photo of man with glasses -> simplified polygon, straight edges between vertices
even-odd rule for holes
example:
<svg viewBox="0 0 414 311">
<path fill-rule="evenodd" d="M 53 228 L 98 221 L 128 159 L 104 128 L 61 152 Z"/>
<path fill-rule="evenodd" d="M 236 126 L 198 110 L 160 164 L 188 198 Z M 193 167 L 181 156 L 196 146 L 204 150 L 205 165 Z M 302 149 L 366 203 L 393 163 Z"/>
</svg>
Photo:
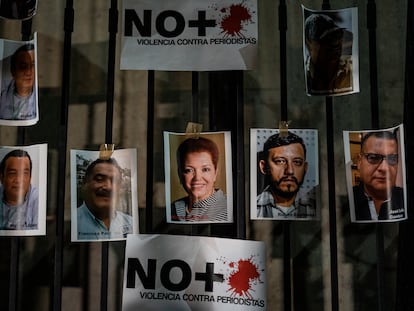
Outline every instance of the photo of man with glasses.
<svg viewBox="0 0 414 311">
<path fill-rule="evenodd" d="M 396 220 L 406 219 L 406 213 L 404 201 L 404 191 L 401 173 L 401 168 L 404 167 L 404 161 L 403 152 L 400 153 L 398 133 L 398 128 L 380 131 L 372 131 L 360 134 L 361 139 L 360 144 L 360 152 L 355 156 L 356 168 L 358 172 L 358 177 L 352 188 L 354 208 L 355 221 L 369 221 Z"/>
</svg>

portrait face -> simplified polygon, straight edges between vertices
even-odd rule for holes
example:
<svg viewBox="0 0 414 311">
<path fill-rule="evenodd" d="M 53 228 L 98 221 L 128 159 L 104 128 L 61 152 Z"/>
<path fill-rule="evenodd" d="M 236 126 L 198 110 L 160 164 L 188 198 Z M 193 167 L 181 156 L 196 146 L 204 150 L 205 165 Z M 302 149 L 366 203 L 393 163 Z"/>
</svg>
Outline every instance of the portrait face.
<svg viewBox="0 0 414 311">
<path fill-rule="evenodd" d="M 35 69 L 34 54 L 34 50 L 30 51 L 22 51 L 17 54 L 15 68 L 12 68 L 12 75 L 15 81 L 16 89 L 17 93 L 22 96 L 28 96 L 32 91 L 35 79 Z"/>
<path fill-rule="evenodd" d="M 392 188 L 395 184 L 398 167 L 398 148 L 397 143 L 391 139 L 378 138 L 371 135 L 365 142 L 361 153 L 358 159 L 358 166 L 361 182 L 363 182 L 367 194 L 377 199 L 387 199 Z"/>
<path fill-rule="evenodd" d="M 25 157 L 11 157 L 6 160 L 4 172 L 4 175 L 0 175 L 1 183 L 3 184 L 5 197 L 6 197 L 6 202 L 11 205 L 19 205 L 23 203 L 25 196 L 29 190 L 31 178 L 30 166 L 30 162 L 29 158 Z"/>
<path fill-rule="evenodd" d="M 307 40 L 308 51 L 313 63 L 317 66 L 321 66 L 330 64 L 335 66 L 339 62 L 342 52 L 342 37 L 335 37 L 331 38 L 328 38 L 319 42 L 312 40 Z"/>
<path fill-rule="evenodd" d="M 86 181 L 83 189 L 85 201 L 88 207 L 94 211 L 99 212 L 110 211 L 112 207 L 115 207 L 117 203 L 121 182 L 121 176 L 119 170 L 113 165 L 109 163 L 98 163 L 93 169 L 90 175 Z"/>
<path fill-rule="evenodd" d="M 302 185 L 307 168 L 307 163 L 305 160 L 305 154 L 302 145 L 298 143 L 294 143 L 289 145 L 276 147 L 269 149 L 268 159 L 264 160 L 260 160 L 259 165 L 262 173 L 269 176 L 270 180 L 270 185 L 275 195 L 284 198 L 290 198 L 298 192 L 301 185 Z"/>
<path fill-rule="evenodd" d="M 196 201 L 205 199 L 212 195 L 214 191 L 214 185 L 217 176 L 217 172 L 213 163 L 212 158 L 210 153 L 204 151 L 202 152 L 192 152 L 187 154 L 185 158 L 184 165 L 182 173 L 182 182 L 185 189 L 188 194 Z"/>
</svg>

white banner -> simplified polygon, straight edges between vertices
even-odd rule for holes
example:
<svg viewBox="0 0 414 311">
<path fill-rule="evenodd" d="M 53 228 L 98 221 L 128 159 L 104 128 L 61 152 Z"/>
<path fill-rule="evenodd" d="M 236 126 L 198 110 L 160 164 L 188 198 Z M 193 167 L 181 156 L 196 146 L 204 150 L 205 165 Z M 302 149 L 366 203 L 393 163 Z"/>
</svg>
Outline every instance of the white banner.
<svg viewBox="0 0 414 311">
<path fill-rule="evenodd" d="M 219 238 L 165 235 L 128 235 L 126 246 L 124 287 L 123 296 L 123 311 L 141 310 L 146 311 L 152 310 L 163 311 L 207 310 L 211 311 L 216 310 L 224 311 L 229 310 L 266 310 L 265 246 L 263 242 Z"/>
<path fill-rule="evenodd" d="M 244 70 L 253 69 L 255 64 L 258 44 L 258 26 L 257 0 L 246 0 L 242 1 L 224 0 L 219 2 L 208 0 L 174 0 L 168 1 L 124 0 L 122 13 L 123 19 L 121 60 L 120 69 L 147 70 L 196 71 L 231 70 Z"/>
</svg>

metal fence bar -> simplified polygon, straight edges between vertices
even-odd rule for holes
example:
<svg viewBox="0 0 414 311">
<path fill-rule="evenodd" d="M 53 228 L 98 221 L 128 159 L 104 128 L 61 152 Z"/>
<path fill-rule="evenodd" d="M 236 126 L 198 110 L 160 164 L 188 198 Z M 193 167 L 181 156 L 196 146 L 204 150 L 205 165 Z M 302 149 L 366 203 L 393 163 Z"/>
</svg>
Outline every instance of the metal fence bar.
<svg viewBox="0 0 414 311">
<path fill-rule="evenodd" d="M 379 128 L 379 117 L 378 94 L 378 76 L 377 65 L 376 42 L 376 30 L 377 26 L 376 19 L 376 4 L 374 0 L 368 0 L 367 7 L 367 23 L 369 46 L 369 54 L 370 86 L 371 108 L 371 119 L 372 127 L 375 129 Z"/>
<path fill-rule="evenodd" d="M 199 73 L 196 71 L 192 71 L 191 74 L 191 93 L 192 97 L 191 106 L 191 116 L 190 120 L 193 122 L 198 123 L 200 122 L 199 107 Z M 190 235 L 198 235 L 198 232 L 200 228 L 200 226 L 191 224 L 190 227 Z"/>
<path fill-rule="evenodd" d="M 376 44 L 376 30 L 377 26 L 376 19 L 376 4 L 374 0 L 368 0 L 367 5 L 367 24 L 369 44 L 370 93 L 371 99 L 371 122 L 372 128 L 377 129 L 380 127 L 379 120 L 378 79 Z M 383 224 L 377 223 L 375 227 L 376 231 L 377 270 L 377 305 L 379 311 L 384 310 L 386 301 L 385 301 L 384 278 L 384 267 L 385 257 Z"/>
<path fill-rule="evenodd" d="M 335 169 L 334 146 L 333 107 L 333 101 L 332 97 L 326 97 L 326 128 L 327 136 L 328 174 L 329 218 L 330 255 L 331 277 L 331 303 L 333 311 L 339 310 L 338 271 L 337 244 L 336 206 L 335 185 Z"/>
<path fill-rule="evenodd" d="M 191 120 L 194 122 L 198 123 L 199 121 L 199 73 L 193 70 L 192 75 L 192 101 Z"/>
<path fill-rule="evenodd" d="M 334 143 L 335 145 L 334 136 L 334 127 L 333 104 L 334 102 L 332 97 L 325 97 L 326 123 L 328 167 L 327 171 L 328 177 L 329 226 L 330 250 L 331 283 L 331 301 L 332 311 L 339 310 L 339 301 L 338 278 L 338 267 L 337 244 L 336 206 L 335 183 L 335 170 Z M 330 4 L 329 0 L 323 0 L 322 7 L 323 10 L 330 10 Z"/>
<path fill-rule="evenodd" d="M 236 164 L 235 162 L 236 170 L 236 193 L 235 216 L 236 214 L 235 234 L 238 239 L 246 239 L 246 230 L 245 199 L 245 184 L 244 163 L 245 165 L 244 156 L 244 106 L 243 71 L 236 71 L 236 88 L 235 92 L 236 98 L 236 122 L 235 126 L 236 138 Z"/>
<path fill-rule="evenodd" d="M 20 254 L 19 250 L 20 246 L 20 237 L 11 237 L 11 248 L 10 265 L 10 269 L 9 300 L 9 311 L 13 311 L 17 310 L 18 300 L 17 294 L 19 285 L 19 260 Z"/>
<path fill-rule="evenodd" d="M 117 0 L 111 0 L 111 6 L 109 10 L 108 33 L 109 31 L 108 61 L 108 67 L 106 103 L 106 113 L 105 136 L 105 142 L 111 144 L 113 141 L 113 128 L 114 94 L 115 72 L 116 42 L 116 37 L 118 29 L 118 5 Z M 101 255 L 101 283 L 100 306 L 100 311 L 106 311 L 108 307 L 108 278 L 109 256 L 109 242 L 107 241 L 102 242 Z"/>
<path fill-rule="evenodd" d="M 241 212 L 240 213 L 241 206 L 244 206 L 242 195 L 244 195 L 244 183 L 242 187 L 239 179 L 244 178 L 243 173 L 244 169 L 240 171 L 240 166 L 244 161 L 244 148 L 242 150 L 244 133 L 240 122 L 243 120 L 243 72 L 236 70 L 230 71 L 215 71 L 209 72 L 209 129 L 213 131 L 219 130 L 220 131 L 227 130 L 231 131 L 232 168 L 238 171 L 232 176 L 233 184 L 233 217 L 234 221 L 230 224 L 210 224 L 211 231 L 210 232 L 211 236 L 230 237 L 237 237 L 237 235 L 243 236 L 244 232 L 238 232 L 237 226 L 246 221 L 240 218 Z M 231 118 L 228 116 L 236 116 Z"/>
<path fill-rule="evenodd" d="M 279 24 L 280 46 L 280 85 L 281 115 L 282 121 L 287 121 L 288 116 L 287 101 L 287 50 L 286 52 L 287 46 L 286 38 L 287 26 L 287 9 L 286 5 L 285 0 L 279 0 L 279 9 L 278 13 L 279 19 Z"/>
<path fill-rule="evenodd" d="M 109 254 L 109 243 L 110 242 L 106 241 L 101 243 L 101 274 L 100 295 L 100 310 L 102 311 L 106 311 L 107 309 L 108 286 L 108 280 Z"/>
<path fill-rule="evenodd" d="M 414 224 L 412 201 L 414 190 L 413 186 L 414 166 L 413 161 L 406 161 L 407 203 L 408 219 L 399 224 L 399 243 L 398 248 L 396 302 L 395 310 L 404 311 L 412 311 L 414 304 L 414 295 L 412 295 L 412 281 L 414 277 L 414 269 L 412 265 L 414 258 Z M 414 7 L 414 1 L 407 1 L 406 50 L 405 65 L 404 108 L 404 121 L 405 137 L 412 137 L 414 134 L 414 125 L 411 118 L 414 114 L 414 108 L 413 104 L 414 96 Z M 414 140 L 410 139 L 405 139 L 405 145 L 406 159 L 412 159 L 414 155 Z"/>
<path fill-rule="evenodd" d="M 154 125 L 155 103 L 155 74 L 153 70 L 148 70 L 148 88 L 147 111 L 147 151 L 146 155 L 147 159 L 147 163 L 146 168 L 147 168 L 146 183 L 146 233 L 153 233 L 153 197 L 154 165 L 153 157 L 154 147 Z"/>
<path fill-rule="evenodd" d="M 280 58 L 280 90 L 281 112 L 281 121 L 288 121 L 287 85 L 287 44 L 286 40 L 287 26 L 287 9 L 285 0 L 280 0 L 278 9 L 279 23 L 280 49 L 279 48 Z M 292 275 L 291 266 L 291 237 L 290 233 L 291 227 L 291 221 L 283 221 L 283 278 L 284 300 L 284 311 L 290 311 L 292 307 L 292 286 L 291 273 Z"/>
<path fill-rule="evenodd" d="M 62 300 L 62 285 L 63 263 L 64 226 L 65 185 L 66 181 L 66 156 L 67 140 L 68 118 L 69 92 L 70 85 L 71 51 L 71 38 L 73 30 L 74 20 L 73 0 L 67 0 L 66 4 L 64 20 L 64 43 L 62 71 L 62 91 L 61 114 L 59 126 L 58 155 L 58 183 L 57 187 L 58 191 L 57 195 L 55 244 L 54 265 L 54 270 L 53 287 L 51 288 L 53 309 L 56 311 L 61 310 Z"/>
<path fill-rule="evenodd" d="M 111 6 L 109 10 L 109 14 L 108 29 L 109 35 L 108 58 L 108 68 L 107 85 L 107 89 L 106 100 L 107 98 L 106 115 L 105 138 L 106 143 L 112 143 L 113 138 L 112 131 L 113 127 L 114 95 L 115 68 L 116 54 L 116 38 L 118 30 L 118 17 L 117 0 L 111 0 Z"/>
</svg>

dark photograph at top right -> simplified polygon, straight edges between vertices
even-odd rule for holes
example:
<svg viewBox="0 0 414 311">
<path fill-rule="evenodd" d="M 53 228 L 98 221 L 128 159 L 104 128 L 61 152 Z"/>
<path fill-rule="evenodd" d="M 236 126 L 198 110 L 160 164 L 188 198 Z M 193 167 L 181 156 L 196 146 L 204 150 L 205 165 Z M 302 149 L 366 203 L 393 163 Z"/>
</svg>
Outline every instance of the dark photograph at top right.
<svg viewBox="0 0 414 311">
<path fill-rule="evenodd" d="M 310 10 L 302 6 L 303 16 L 303 49 L 306 92 L 308 96 L 336 96 L 350 94 L 359 92 L 358 37 L 357 12 L 357 8 L 350 8 L 334 11 L 318 11 Z"/>
</svg>

